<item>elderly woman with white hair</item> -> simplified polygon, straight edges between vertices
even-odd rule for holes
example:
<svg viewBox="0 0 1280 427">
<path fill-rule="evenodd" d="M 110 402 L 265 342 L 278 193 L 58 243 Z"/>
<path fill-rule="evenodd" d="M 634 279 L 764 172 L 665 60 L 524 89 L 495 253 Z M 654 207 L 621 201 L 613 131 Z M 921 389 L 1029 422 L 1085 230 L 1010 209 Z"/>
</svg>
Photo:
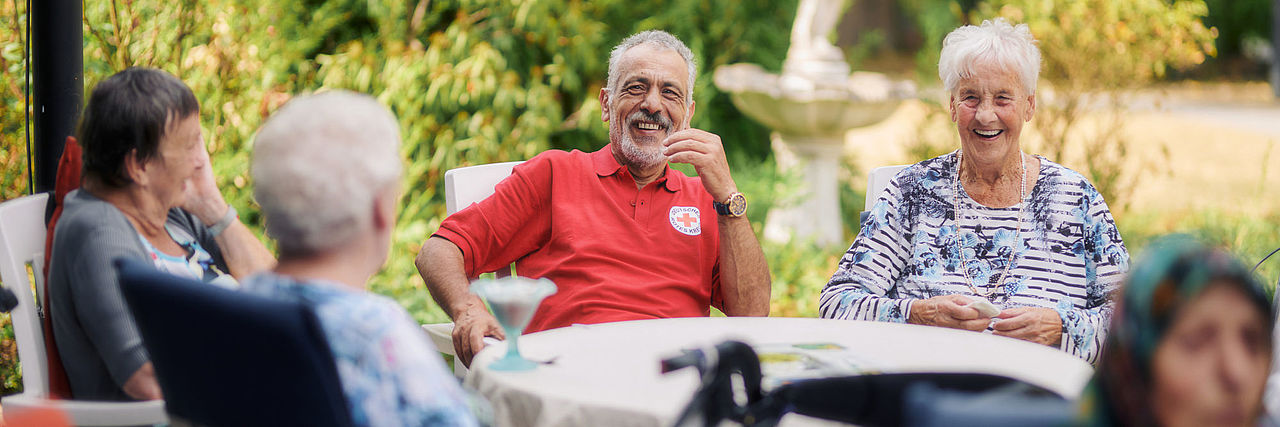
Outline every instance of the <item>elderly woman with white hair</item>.
<svg viewBox="0 0 1280 427">
<path fill-rule="evenodd" d="M 1019 141 L 1023 125 L 1033 119 L 1041 54 L 1026 24 L 1013 26 L 1001 19 L 956 29 L 945 38 L 938 71 L 950 96 L 949 109 L 961 139 L 959 150 L 912 165 L 896 175 L 876 203 L 819 299 L 822 317 L 910 323 L 979 331 L 1055 346 L 1094 364 L 1098 357 L 1113 306 L 1110 298 L 1127 270 L 1128 255 L 1106 203 L 1084 176 L 1043 157 L 1024 153 Z"/>
<path fill-rule="evenodd" d="M 385 263 L 396 218 L 402 169 L 398 126 L 390 112 L 370 97 L 347 92 L 330 92 L 294 99 L 267 121 L 256 137 L 252 163 L 255 196 L 266 218 L 267 234 L 278 241 L 279 261 L 275 270 L 250 277 L 242 283 L 245 292 L 304 303 L 315 310 L 332 352 L 355 426 L 437 425 L 477 425 L 476 417 L 468 409 L 468 395 L 462 391 L 418 324 L 393 300 L 366 292 L 366 283 Z"/>
</svg>

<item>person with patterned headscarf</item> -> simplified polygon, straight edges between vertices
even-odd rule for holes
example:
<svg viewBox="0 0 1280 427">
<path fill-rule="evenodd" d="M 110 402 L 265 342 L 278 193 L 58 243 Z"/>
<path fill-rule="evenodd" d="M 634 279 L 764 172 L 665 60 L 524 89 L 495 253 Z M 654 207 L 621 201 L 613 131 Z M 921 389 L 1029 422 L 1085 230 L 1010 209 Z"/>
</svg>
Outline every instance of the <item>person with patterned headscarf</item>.
<svg viewBox="0 0 1280 427">
<path fill-rule="evenodd" d="M 1098 369 L 1080 401 L 1084 425 L 1160 425 L 1164 426 L 1255 425 L 1262 410 L 1261 398 L 1271 362 L 1274 315 L 1265 291 L 1248 269 L 1223 251 L 1209 248 L 1185 236 L 1171 236 L 1153 243 L 1129 274 Z"/>
</svg>

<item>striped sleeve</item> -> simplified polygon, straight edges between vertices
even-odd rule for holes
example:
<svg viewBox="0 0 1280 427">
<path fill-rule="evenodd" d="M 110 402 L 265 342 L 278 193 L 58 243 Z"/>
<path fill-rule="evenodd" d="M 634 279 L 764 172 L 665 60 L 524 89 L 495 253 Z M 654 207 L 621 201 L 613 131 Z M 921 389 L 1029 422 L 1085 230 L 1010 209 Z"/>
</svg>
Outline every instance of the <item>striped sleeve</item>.
<svg viewBox="0 0 1280 427">
<path fill-rule="evenodd" d="M 894 298 L 897 280 L 910 263 L 909 236 L 900 197 L 906 169 L 892 180 L 875 204 L 850 248 L 841 258 L 837 270 L 820 294 L 819 309 L 823 318 L 882 321 L 904 323 L 907 319 L 913 298 Z"/>
<path fill-rule="evenodd" d="M 1085 307 L 1073 306 L 1063 300 L 1056 309 L 1063 321 L 1062 350 L 1082 358 L 1092 364 L 1096 364 L 1108 331 L 1114 304 L 1113 293 L 1118 290 L 1128 269 L 1129 255 L 1106 203 L 1093 187 L 1084 182 L 1088 211 L 1083 220 L 1083 229 L 1086 251 L 1083 257 L 1085 266 Z"/>
</svg>

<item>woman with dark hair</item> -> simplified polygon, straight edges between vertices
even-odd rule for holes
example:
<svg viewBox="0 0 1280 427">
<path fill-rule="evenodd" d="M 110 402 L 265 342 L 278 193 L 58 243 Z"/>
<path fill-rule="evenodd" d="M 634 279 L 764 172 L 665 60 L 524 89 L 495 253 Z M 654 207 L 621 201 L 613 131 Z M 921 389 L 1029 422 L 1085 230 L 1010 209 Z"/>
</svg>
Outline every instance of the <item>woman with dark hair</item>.
<svg viewBox="0 0 1280 427">
<path fill-rule="evenodd" d="M 1256 424 L 1262 411 L 1261 399 L 1271 362 L 1273 317 L 1271 305 L 1262 287 L 1247 268 L 1222 251 L 1209 248 L 1184 237 L 1174 236 L 1151 244 L 1129 275 L 1098 369 L 1081 402 L 1089 425 L 1239 426 Z"/>
<path fill-rule="evenodd" d="M 111 76 L 96 86 L 84 111 L 79 130 L 83 166 L 81 188 L 68 194 L 54 234 L 49 273 L 49 297 L 55 340 L 75 398 L 97 400 L 157 399 L 162 397 L 145 349 L 121 296 L 112 260 L 123 257 L 147 260 L 163 271 L 233 287 L 236 279 L 272 266 L 275 259 L 239 220 L 234 208 L 225 202 L 214 181 L 199 122 L 198 102 L 189 88 L 173 76 L 157 69 L 130 68 Z"/>
</svg>

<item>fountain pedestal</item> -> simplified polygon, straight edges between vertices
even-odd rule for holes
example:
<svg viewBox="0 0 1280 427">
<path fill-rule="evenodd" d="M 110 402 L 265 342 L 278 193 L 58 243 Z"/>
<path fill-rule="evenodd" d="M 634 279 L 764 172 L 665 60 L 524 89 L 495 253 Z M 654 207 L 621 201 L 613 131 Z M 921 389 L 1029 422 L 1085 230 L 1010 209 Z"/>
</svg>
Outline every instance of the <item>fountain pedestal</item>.
<svg viewBox="0 0 1280 427">
<path fill-rule="evenodd" d="M 843 153 L 843 139 L 839 137 L 785 137 L 774 131 L 771 143 L 779 169 L 786 171 L 801 170 L 804 187 L 796 190 L 800 192 L 797 205 L 775 207 L 769 214 L 763 236 L 769 240 L 784 242 L 797 237 L 810 238 L 823 245 L 839 243 L 843 238 L 842 220 L 840 216 L 839 187 L 839 162 Z"/>
</svg>

